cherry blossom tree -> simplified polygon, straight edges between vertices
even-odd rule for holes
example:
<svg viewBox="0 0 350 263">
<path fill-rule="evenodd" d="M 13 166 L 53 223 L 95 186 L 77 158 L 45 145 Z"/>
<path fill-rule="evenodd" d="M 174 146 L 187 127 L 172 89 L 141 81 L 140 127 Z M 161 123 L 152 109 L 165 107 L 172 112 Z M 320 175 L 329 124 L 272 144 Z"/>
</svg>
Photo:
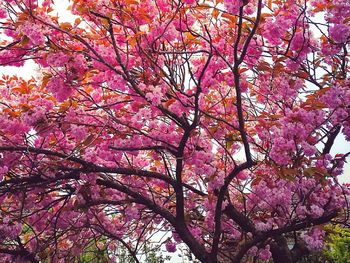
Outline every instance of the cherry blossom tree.
<svg viewBox="0 0 350 263">
<path fill-rule="evenodd" d="M 0 5 L 0 66 L 21 68 L 29 59 L 38 66 L 37 76 L 27 81 L 15 75 L 3 75 L 0 80 L 0 262 L 76 262 L 87 250 L 96 260 L 102 256 L 114 263 L 118 258 L 118 247 L 122 246 L 136 262 L 141 262 L 143 247 L 158 231 L 169 233 L 163 245 L 170 253 L 183 243 L 200 262 L 295 262 L 312 251 L 321 250 L 326 236 L 325 224 L 334 223 L 348 226 L 350 186 L 340 184 L 338 178 L 349 153 L 333 153 L 332 148 L 337 137 L 343 136 L 350 141 L 350 82 L 349 73 L 350 5 L 348 0 L 85 0 L 70 0 L 70 10 L 75 17 L 74 21 L 66 21 L 55 10 L 55 0 L 1 0 Z"/>
</svg>

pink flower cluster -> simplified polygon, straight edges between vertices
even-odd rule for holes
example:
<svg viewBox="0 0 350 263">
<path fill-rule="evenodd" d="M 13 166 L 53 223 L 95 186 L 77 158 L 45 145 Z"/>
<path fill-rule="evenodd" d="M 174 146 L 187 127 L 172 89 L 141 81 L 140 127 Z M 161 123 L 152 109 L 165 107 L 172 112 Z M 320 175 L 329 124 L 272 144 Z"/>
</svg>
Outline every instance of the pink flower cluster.
<svg viewBox="0 0 350 263">
<path fill-rule="evenodd" d="M 71 95 L 73 91 L 71 87 L 61 78 L 57 77 L 52 77 L 54 78 L 51 78 L 46 87 L 48 91 L 50 91 L 54 96 L 57 100 L 61 102 L 67 99 Z"/>
<path fill-rule="evenodd" d="M 8 241 L 13 240 L 14 240 L 19 236 L 22 231 L 22 226 L 20 223 L 16 223 L 8 217 L 4 216 L 2 221 L 0 224 L 0 242 L 2 242 L 7 239 Z"/>
<path fill-rule="evenodd" d="M 171 253 L 172 253 L 176 252 L 177 248 L 176 250 L 176 243 L 175 243 L 170 240 L 168 240 L 165 245 L 166 246 L 166 250 Z"/>
<path fill-rule="evenodd" d="M 350 35 L 350 25 L 342 24 L 337 24 L 331 27 L 330 26 L 329 33 L 330 37 L 337 43 L 345 43 Z"/>
<path fill-rule="evenodd" d="M 243 4 L 243 1 L 241 0 L 225 0 L 224 3 L 226 9 L 229 13 L 234 14 L 238 14 L 240 8 Z"/>
<path fill-rule="evenodd" d="M 33 23 L 32 21 L 28 20 L 18 27 L 18 32 L 29 38 L 33 45 L 43 45 L 45 42 L 45 33 L 46 35 L 49 31 L 43 28 L 41 24 L 39 23 Z"/>
<path fill-rule="evenodd" d="M 286 165 L 291 158 L 297 151 L 302 150 L 306 156 L 313 156 L 317 151 L 316 147 L 313 145 L 314 137 L 312 136 L 312 132 L 319 124 L 323 122 L 324 114 L 321 110 L 308 111 L 304 109 L 300 108 L 294 111 L 286 110 L 286 116 L 280 119 L 279 126 L 275 126 L 271 128 L 272 138 L 272 148 L 269 156 L 279 164 Z"/>
<path fill-rule="evenodd" d="M 312 229 L 307 233 L 302 234 L 301 236 L 305 242 L 308 248 L 314 251 L 321 251 L 324 245 L 324 239 L 325 231 L 323 230 L 319 227 L 315 227 Z"/>
</svg>

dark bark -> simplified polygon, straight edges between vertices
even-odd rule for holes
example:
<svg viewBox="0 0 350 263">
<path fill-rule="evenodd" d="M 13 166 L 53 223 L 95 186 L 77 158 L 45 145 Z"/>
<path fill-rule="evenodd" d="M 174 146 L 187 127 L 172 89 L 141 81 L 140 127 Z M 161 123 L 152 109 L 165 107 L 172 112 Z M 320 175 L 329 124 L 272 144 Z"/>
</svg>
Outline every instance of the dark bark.
<svg viewBox="0 0 350 263">
<path fill-rule="evenodd" d="M 322 154 L 328 154 L 330 151 L 333 145 L 335 140 L 341 129 L 341 125 L 338 125 L 334 127 L 334 130 L 330 131 L 329 136 L 328 134 L 328 139 L 325 144 Z"/>
<path fill-rule="evenodd" d="M 306 243 L 302 240 L 300 239 L 299 238 L 291 251 L 291 255 L 292 255 L 293 262 L 298 262 L 302 257 L 306 255 L 310 252 L 308 248 L 306 247 Z"/>
<path fill-rule="evenodd" d="M 232 204 L 228 204 L 223 211 L 223 213 L 233 220 L 236 223 L 241 227 L 244 232 L 250 232 L 255 233 L 255 228 L 250 219 L 243 214 L 238 211 Z"/>
<path fill-rule="evenodd" d="M 274 238 L 274 241 L 270 243 L 270 245 L 273 261 L 276 263 L 292 263 L 293 261 L 291 253 L 288 247 L 287 241 L 285 237 L 281 235 Z"/>
<path fill-rule="evenodd" d="M 25 250 L 16 250 L 4 249 L 0 249 L 0 253 L 12 255 L 15 257 L 24 259 L 32 263 L 39 263 L 39 262 L 35 257 L 34 255 Z"/>
</svg>

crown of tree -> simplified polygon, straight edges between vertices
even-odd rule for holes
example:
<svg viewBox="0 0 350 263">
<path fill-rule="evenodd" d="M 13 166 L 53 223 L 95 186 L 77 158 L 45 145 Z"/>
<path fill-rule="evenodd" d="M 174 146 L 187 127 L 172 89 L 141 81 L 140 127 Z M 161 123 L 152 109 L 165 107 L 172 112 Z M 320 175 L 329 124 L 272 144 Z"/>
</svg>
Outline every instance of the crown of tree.
<svg viewBox="0 0 350 263">
<path fill-rule="evenodd" d="M 141 262 L 144 251 L 159 232 L 167 235 L 157 243 L 171 253 L 183 245 L 201 262 L 295 262 L 308 253 L 322 249 L 327 232 L 323 225 L 330 223 L 348 225 L 350 188 L 338 182 L 348 153 L 334 151 L 334 141 L 340 137 L 350 140 L 350 90 L 348 45 L 350 37 L 350 5 L 348 0 L 212 0 L 70 0 L 70 10 L 75 21 L 68 21 L 55 10 L 58 1 L 4 0 L 0 2 L 0 65 L 16 67 L 19 73 L 26 60 L 36 64 L 36 77 L 26 80 L 14 75 L 2 75 L 0 82 L 0 262 L 80 262 L 88 257 L 94 262 L 117 262 L 120 245 L 137 262 Z"/>
</svg>

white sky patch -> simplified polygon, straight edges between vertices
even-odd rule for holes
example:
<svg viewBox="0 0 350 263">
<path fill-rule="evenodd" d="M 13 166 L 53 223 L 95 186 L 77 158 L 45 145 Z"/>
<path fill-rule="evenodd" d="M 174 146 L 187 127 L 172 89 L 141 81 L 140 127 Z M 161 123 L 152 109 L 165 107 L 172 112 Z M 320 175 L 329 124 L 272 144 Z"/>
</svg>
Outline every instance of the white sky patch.
<svg viewBox="0 0 350 263">
<path fill-rule="evenodd" d="M 343 134 L 339 134 L 336 139 L 332 148 L 331 151 L 332 156 L 334 156 L 339 153 L 341 154 L 345 154 L 350 151 L 350 142 L 345 140 L 345 136 Z M 344 170 L 343 174 L 338 177 L 340 183 L 350 183 L 350 157 L 348 157 L 344 166 Z"/>
<path fill-rule="evenodd" d="M 37 64 L 33 61 L 31 60 L 27 60 L 24 65 L 20 67 L 10 66 L 0 66 L 0 75 L 17 75 L 18 77 L 22 77 L 23 79 L 28 80 L 32 78 L 32 77 L 36 77 L 38 74 L 38 68 Z"/>
<path fill-rule="evenodd" d="M 74 22 L 74 21 L 78 16 L 73 15 L 69 9 L 70 4 L 68 0 L 56 0 L 54 6 L 53 4 L 54 11 L 53 11 L 50 13 L 58 16 L 58 20 L 60 23 L 65 22 Z"/>
</svg>

